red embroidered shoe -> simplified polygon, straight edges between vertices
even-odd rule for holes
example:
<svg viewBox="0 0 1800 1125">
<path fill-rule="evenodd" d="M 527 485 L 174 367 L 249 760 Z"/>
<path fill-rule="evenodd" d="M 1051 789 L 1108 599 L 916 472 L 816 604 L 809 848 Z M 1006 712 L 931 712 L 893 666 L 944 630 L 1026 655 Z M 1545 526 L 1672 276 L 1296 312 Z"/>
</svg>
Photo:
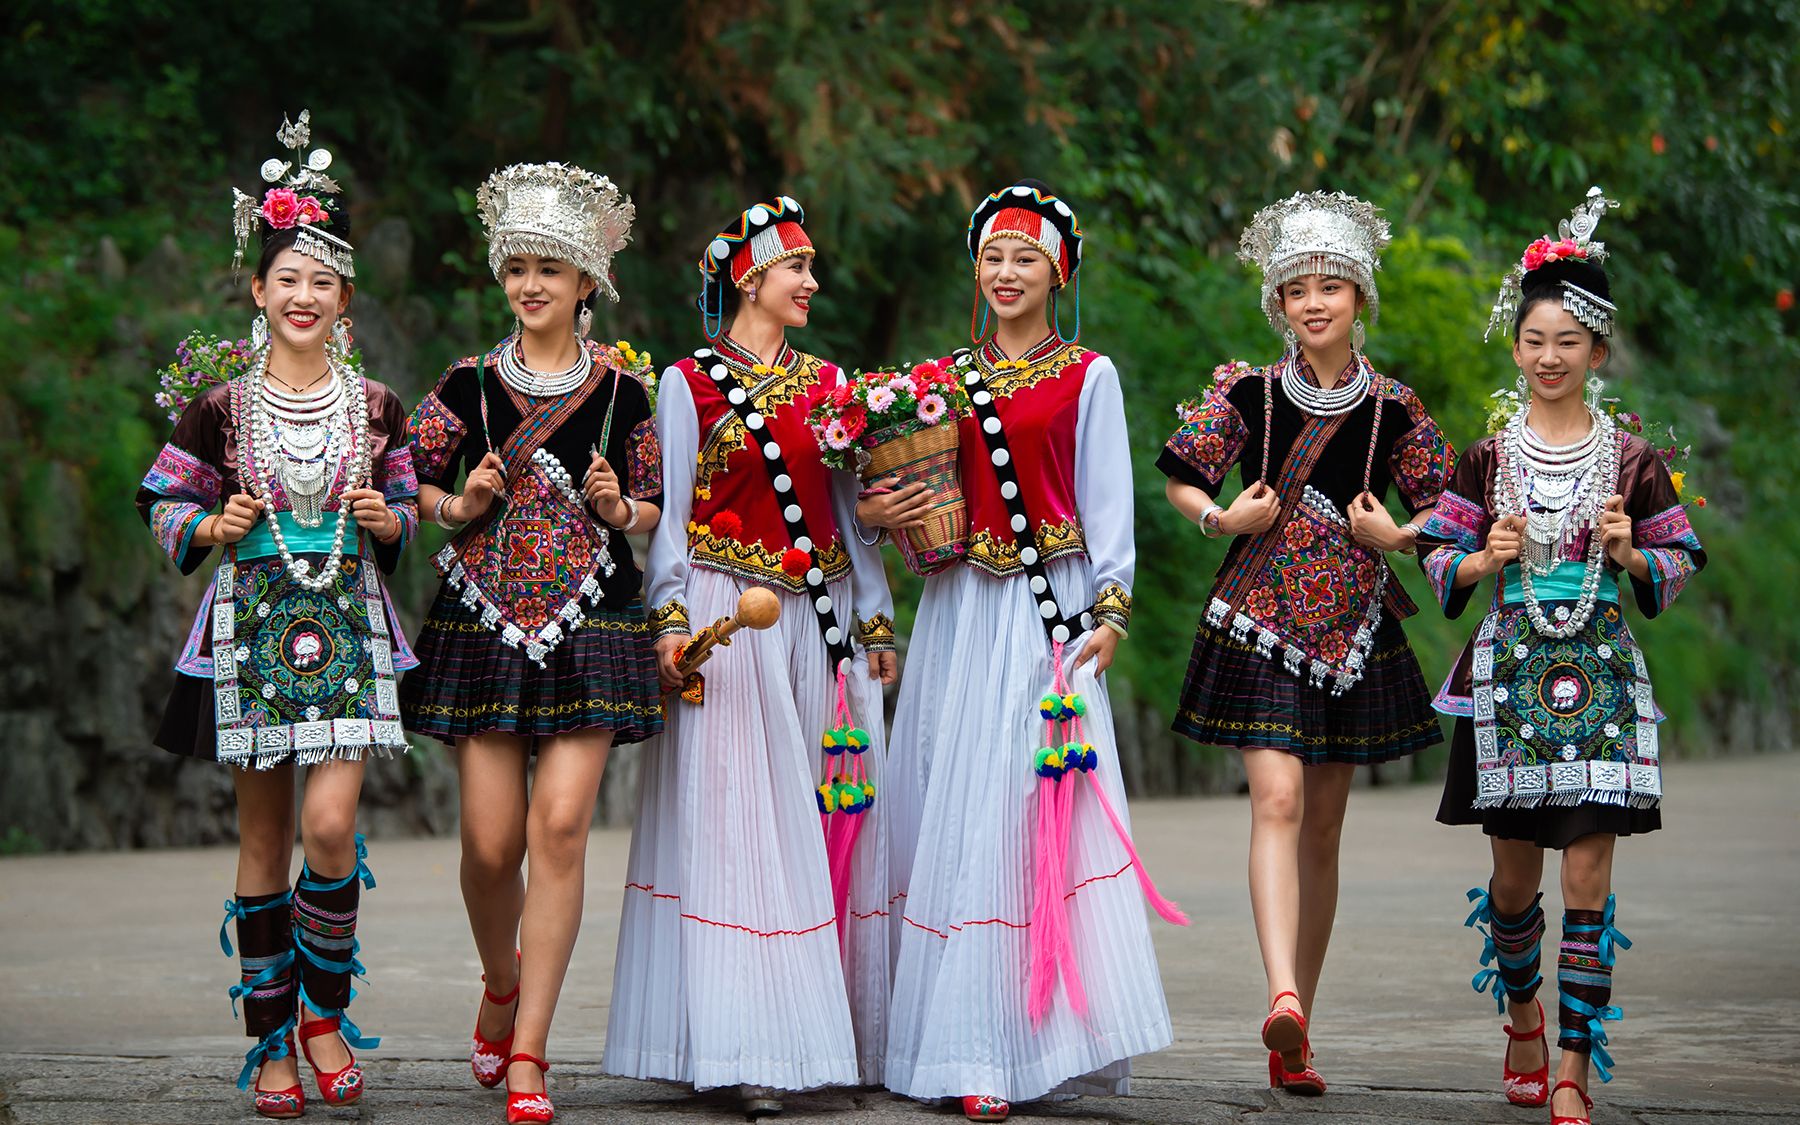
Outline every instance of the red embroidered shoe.
<svg viewBox="0 0 1800 1125">
<path fill-rule="evenodd" d="M 1578 1117 L 1563 1115 L 1552 1112 L 1551 1125 L 1591 1125 L 1592 1101 L 1582 1088 L 1575 1082 L 1565 1080 L 1557 1083 L 1551 1093 L 1552 1100 L 1556 1092 L 1566 1088 L 1573 1089 L 1579 1095 L 1584 1107 L 1584 1114 Z"/>
<path fill-rule="evenodd" d="M 274 1119 L 290 1119 L 302 1116 L 305 1102 L 303 1087 L 297 1082 L 285 1090 L 265 1090 L 260 1086 L 261 1072 L 260 1067 L 257 1076 L 257 1083 L 253 1088 L 253 1108 L 259 1116 Z M 294 1053 L 294 1043 L 291 1034 L 286 1041 L 288 1057 Z"/>
<path fill-rule="evenodd" d="M 1549 1057 L 1545 1032 L 1543 1007 L 1540 1000 L 1537 1004 L 1539 1026 L 1532 1032 L 1520 1032 L 1509 1024 L 1503 1028 L 1509 1040 L 1506 1053 L 1503 1057 L 1503 1087 L 1506 1098 L 1511 1104 L 1528 1107 L 1542 1107 L 1549 1101 Z M 1516 1071 L 1511 1064 L 1511 1048 L 1514 1043 L 1535 1041 L 1539 1044 L 1543 1059 L 1542 1065 L 1531 1071 Z"/>
<path fill-rule="evenodd" d="M 1287 991 L 1278 994 L 1262 1027 L 1261 1036 L 1264 1046 L 1279 1055 L 1284 1074 L 1300 1074 L 1306 1070 L 1308 1059 L 1306 1048 L 1307 1027 L 1306 1018 L 1296 1009 L 1299 998 L 1295 992 Z M 1296 1007 L 1277 1006 L 1283 997 L 1292 997 L 1296 1002 Z"/>
<path fill-rule="evenodd" d="M 300 1019 L 298 1032 L 300 1048 L 308 1064 L 312 1068 L 322 1101 L 329 1106 L 346 1106 L 355 1104 L 363 1093 L 364 1074 L 346 1043 L 345 1050 L 350 1062 L 335 1072 L 326 1072 L 313 1060 L 309 1041 L 322 1035 L 339 1033 L 340 1027 L 339 1016 L 315 1020 Z"/>
<path fill-rule="evenodd" d="M 1269 1058 L 1270 1088 L 1283 1089 L 1296 1094 L 1307 1096 L 1323 1095 L 1327 1088 L 1324 1078 L 1310 1065 L 1311 1051 L 1306 1047 L 1306 1055 L 1309 1061 L 1299 1072 L 1287 1072 L 1279 1052 L 1271 1051 Z"/>
<path fill-rule="evenodd" d="M 482 1036 L 480 1022 L 480 1009 L 478 1005 L 478 1013 L 471 1045 L 470 1066 L 476 1081 L 485 1088 L 495 1087 L 503 1080 L 506 1062 L 512 1046 L 514 1034 L 510 1028 L 503 1038 L 489 1041 Z M 486 978 L 483 974 L 483 997 L 487 1003 L 499 1007 L 517 1003 L 519 986 L 504 996 L 496 996 L 485 987 Z"/>
<path fill-rule="evenodd" d="M 506 1125 L 526 1125 L 530 1123 L 547 1123 L 553 1121 L 555 1114 L 554 1107 L 546 1091 L 534 1092 L 512 1092 L 509 1085 L 506 1113 Z M 515 1053 L 506 1058 L 502 1068 L 502 1072 L 514 1062 L 526 1062 L 538 1067 L 541 1073 L 546 1075 L 551 1066 L 546 1061 L 527 1054 Z"/>
<path fill-rule="evenodd" d="M 962 1108 L 966 1119 L 973 1121 L 1002 1121 L 1008 1119 L 1011 1107 L 1007 1101 L 991 1095 L 967 1095 L 962 1098 Z"/>
</svg>

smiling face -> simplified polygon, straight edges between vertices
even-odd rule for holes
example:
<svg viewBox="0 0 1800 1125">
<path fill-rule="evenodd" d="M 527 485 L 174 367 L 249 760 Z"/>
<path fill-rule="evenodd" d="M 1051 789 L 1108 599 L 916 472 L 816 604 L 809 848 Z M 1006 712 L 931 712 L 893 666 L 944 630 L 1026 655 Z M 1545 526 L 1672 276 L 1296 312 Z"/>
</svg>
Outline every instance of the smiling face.
<svg viewBox="0 0 1800 1125">
<path fill-rule="evenodd" d="M 353 287 L 334 270 L 313 258 L 289 248 L 281 251 L 272 259 L 266 272 L 252 278 L 252 295 L 258 307 L 264 310 L 272 336 L 292 351 L 305 352 L 322 348 L 336 318 L 342 314 L 349 302 Z"/>
<path fill-rule="evenodd" d="M 1583 393 L 1587 374 L 1603 362 L 1608 346 L 1553 298 L 1533 302 L 1520 318 L 1513 351 L 1515 362 L 1527 377 L 1532 396 L 1547 403 Z"/>
<path fill-rule="evenodd" d="M 740 306 L 740 314 L 747 308 L 755 309 L 758 315 L 769 316 L 788 329 L 806 326 L 810 312 L 810 301 L 820 288 L 813 271 L 813 255 L 800 254 L 782 260 L 753 276 L 745 279 L 741 286 L 746 299 Z M 747 299 L 752 290 L 755 294 L 754 303 Z"/>
<path fill-rule="evenodd" d="M 1345 279 L 1321 274 L 1293 278 L 1282 286 L 1281 291 L 1284 312 L 1290 326 L 1304 348 L 1317 352 L 1329 351 L 1348 339 L 1355 321 L 1363 306 L 1363 301 L 1355 284 Z"/>
<path fill-rule="evenodd" d="M 1002 237 L 990 241 L 981 251 L 978 274 L 978 285 L 992 312 L 1004 322 L 1033 317 L 1042 322 L 1055 277 L 1055 266 L 1038 247 L 1021 239 Z"/>
<path fill-rule="evenodd" d="M 535 334 L 567 330 L 572 332 L 578 303 L 593 293 L 596 283 L 567 262 L 530 254 L 509 256 L 502 269 L 502 283 L 512 309 L 528 332 Z"/>
</svg>

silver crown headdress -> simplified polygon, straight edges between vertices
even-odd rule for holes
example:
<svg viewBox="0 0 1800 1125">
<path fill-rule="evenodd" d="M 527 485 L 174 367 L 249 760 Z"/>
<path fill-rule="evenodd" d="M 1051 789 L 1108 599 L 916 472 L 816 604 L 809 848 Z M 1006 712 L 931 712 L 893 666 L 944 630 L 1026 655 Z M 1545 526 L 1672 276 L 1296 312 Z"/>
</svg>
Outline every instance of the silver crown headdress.
<svg viewBox="0 0 1800 1125">
<path fill-rule="evenodd" d="M 1389 225 L 1374 205 L 1341 192 L 1317 191 L 1297 194 L 1259 210 L 1241 237 L 1238 258 L 1245 263 L 1257 266 L 1263 273 L 1263 308 L 1272 328 L 1281 333 L 1288 327 L 1280 295 L 1281 286 L 1297 277 L 1320 274 L 1346 278 L 1356 284 L 1365 297 L 1371 322 L 1377 318 L 1379 301 L 1373 273 L 1380 268 L 1380 253 L 1391 240 Z"/>
<path fill-rule="evenodd" d="M 1584 201 L 1574 208 L 1570 217 L 1559 223 L 1556 237 L 1544 236 L 1534 241 L 1504 278 L 1483 337 L 1487 339 L 1496 331 L 1508 331 L 1521 303 L 1523 282 L 1528 273 L 1560 261 L 1583 261 L 1597 266 L 1608 257 L 1605 243 L 1591 240 L 1600 220 L 1608 208 L 1617 208 L 1620 204 L 1605 197 L 1600 186 L 1590 188 Z M 1565 279 L 1560 281 L 1563 307 L 1581 323 L 1600 336 L 1611 336 L 1616 305 L 1592 292 Z"/>
<path fill-rule="evenodd" d="M 332 163 L 332 154 L 323 147 L 305 151 L 310 143 L 310 111 L 304 108 L 293 122 L 285 116 L 277 134 L 278 142 L 293 153 L 293 160 L 271 158 L 261 165 L 262 181 L 273 186 L 265 190 L 261 202 L 233 187 L 233 224 L 236 247 L 233 262 L 234 271 L 241 269 L 244 250 L 259 217 L 273 230 L 300 229 L 292 248 L 331 267 L 345 278 L 354 278 L 353 247 L 348 241 L 323 229 L 331 224 L 340 204 L 334 198 L 342 189 L 325 171 Z"/>
<path fill-rule="evenodd" d="M 567 262 L 592 278 L 614 303 L 620 299 L 609 275 L 612 257 L 628 243 L 635 210 L 633 203 L 609 179 L 573 166 L 554 162 L 538 164 L 515 164 L 492 174 L 477 194 L 478 209 L 489 243 L 489 265 L 498 279 L 508 258 L 517 254 L 531 254 Z"/>
</svg>

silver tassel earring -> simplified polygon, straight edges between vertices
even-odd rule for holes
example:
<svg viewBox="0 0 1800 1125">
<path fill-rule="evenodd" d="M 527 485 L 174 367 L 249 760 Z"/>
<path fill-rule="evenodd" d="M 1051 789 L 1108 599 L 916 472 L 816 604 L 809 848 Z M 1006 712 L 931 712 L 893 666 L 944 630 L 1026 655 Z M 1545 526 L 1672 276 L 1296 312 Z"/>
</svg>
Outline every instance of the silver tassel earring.
<svg viewBox="0 0 1800 1125">
<path fill-rule="evenodd" d="M 1353 353 L 1358 356 L 1362 355 L 1365 349 L 1366 341 L 1366 335 L 1363 321 L 1359 317 L 1354 321 L 1352 335 L 1351 346 Z"/>
<path fill-rule="evenodd" d="M 1530 396 L 1530 390 L 1528 381 L 1521 366 L 1518 370 L 1515 385 L 1515 390 L 1522 403 L 1528 401 Z"/>
<path fill-rule="evenodd" d="M 584 306 L 580 310 L 576 319 L 576 332 L 579 338 L 585 340 L 589 338 L 592 329 L 593 315 L 592 309 Z"/>
<path fill-rule="evenodd" d="M 514 340 L 518 340 L 522 339 L 522 322 L 516 315 L 515 317 L 511 335 Z"/>
<path fill-rule="evenodd" d="M 1586 395 L 1586 404 L 1592 412 L 1598 414 L 1601 407 L 1601 398 L 1604 391 L 1604 381 L 1596 374 L 1591 374 L 1585 383 Z"/>
<path fill-rule="evenodd" d="M 1283 333 L 1284 349 L 1285 354 L 1292 355 L 1298 355 L 1298 337 L 1290 325 Z"/>
<path fill-rule="evenodd" d="M 250 336 L 252 351 L 260 351 L 268 347 L 270 339 L 270 333 L 269 324 L 265 313 L 260 310 L 252 322 Z"/>
<path fill-rule="evenodd" d="M 348 317 L 339 317 L 334 324 L 331 336 L 331 343 L 340 359 L 347 360 L 350 354 L 352 343 L 349 330 L 353 323 Z"/>
</svg>

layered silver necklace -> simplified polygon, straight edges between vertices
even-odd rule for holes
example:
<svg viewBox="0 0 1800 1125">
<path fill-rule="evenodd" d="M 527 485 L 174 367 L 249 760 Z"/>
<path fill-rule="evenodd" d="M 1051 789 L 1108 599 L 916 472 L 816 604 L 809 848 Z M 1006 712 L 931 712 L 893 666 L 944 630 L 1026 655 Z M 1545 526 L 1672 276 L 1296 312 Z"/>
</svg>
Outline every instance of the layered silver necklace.
<svg viewBox="0 0 1800 1125">
<path fill-rule="evenodd" d="M 544 372 L 529 367 L 524 363 L 521 337 L 516 334 L 502 350 L 497 366 L 501 379 L 515 391 L 528 397 L 544 398 L 564 395 L 583 384 L 593 371 L 594 362 L 586 346 L 577 338 L 577 357 L 573 364 L 560 371 Z"/>
<path fill-rule="evenodd" d="M 340 502 L 332 547 L 324 565 L 315 572 L 309 559 L 295 559 L 286 542 L 273 502 L 276 484 L 283 490 L 296 523 L 307 528 L 318 527 L 340 464 L 344 466 L 345 488 L 358 488 L 368 473 L 367 407 L 363 381 L 355 372 L 346 370 L 327 350 L 329 373 L 324 389 L 296 396 L 283 394 L 269 387 L 269 350 L 265 350 L 257 371 L 247 377 L 257 382 L 248 396 L 248 427 L 241 427 L 240 476 L 246 488 L 266 506 L 270 534 L 286 571 L 303 587 L 316 593 L 333 584 L 340 568 L 349 517 L 349 505 Z"/>
<path fill-rule="evenodd" d="M 1523 405 L 1499 435 L 1496 498 L 1500 516 L 1523 515 L 1527 523 L 1519 570 L 1526 606 L 1534 628 L 1543 636 L 1566 639 L 1585 626 L 1593 610 L 1604 571 L 1602 538 L 1594 532 L 1607 499 L 1616 490 L 1620 451 L 1613 417 L 1590 406 L 1591 427 L 1581 439 L 1563 446 L 1544 442 L 1526 423 L 1530 403 Z M 1550 575 L 1583 533 L 1589 533 L 1586 564 L 1576 608 L 1558 607 L 1554 625 L 1544 613 L 1536 597 L 1533 579 Z"/>
<path fill-rule="evenodd" d="M 1373 383 L 1374 373 L 1372 367 L 1360 353 L 1354 355 L 1355 373 L 1328 390 L 1307 380 L 1301 373 L 1301 362 L 1297 353 L 1290 353 L 1287 368 L 1279 382 L 1286 397 L 1303 412 L 1318 417 L 1329 417 L 1347 413 L 1361 404 Z"/>
</svg>

